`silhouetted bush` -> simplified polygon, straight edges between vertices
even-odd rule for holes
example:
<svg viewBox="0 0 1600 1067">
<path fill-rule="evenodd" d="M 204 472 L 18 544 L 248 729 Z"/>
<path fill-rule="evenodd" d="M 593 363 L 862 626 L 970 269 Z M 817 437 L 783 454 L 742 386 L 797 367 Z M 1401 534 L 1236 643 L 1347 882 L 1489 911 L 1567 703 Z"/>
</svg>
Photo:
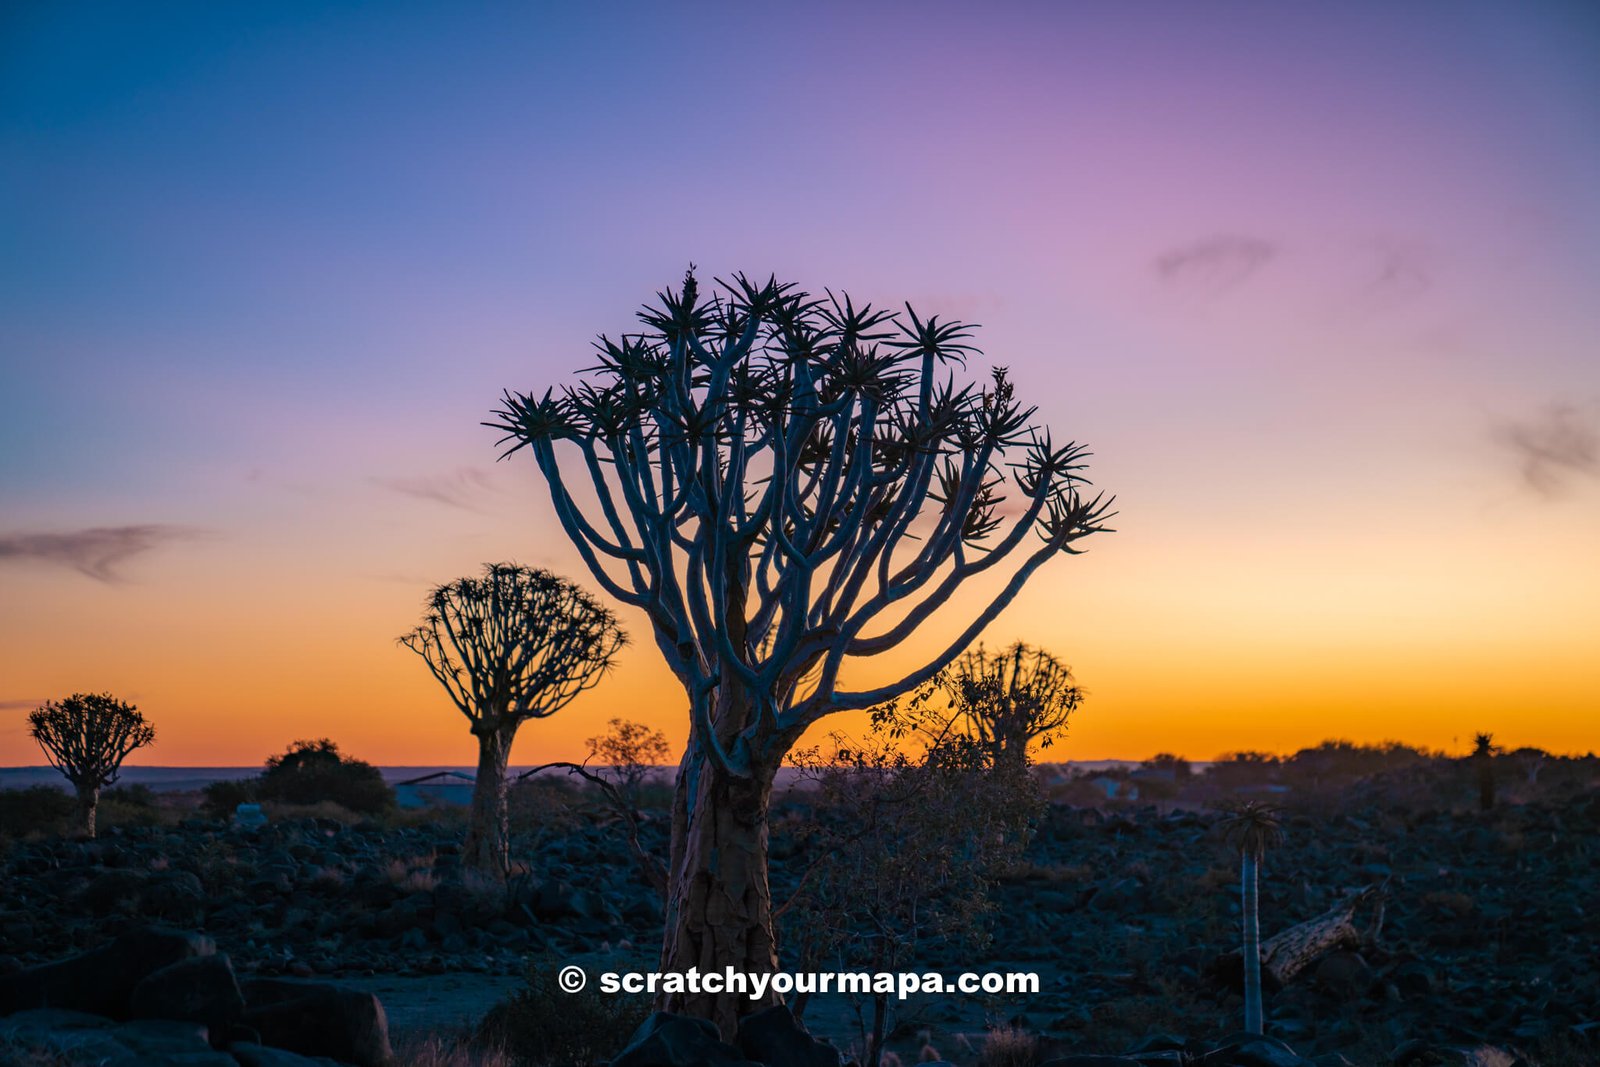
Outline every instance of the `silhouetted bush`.
<svg viewBox="0 0 1600 1067">
<path fill-rule="evenodd" d="M 53 834 L 63 832 L 67 822 L 75 816 L 78 810 L 76 802 L 71 795 L 53 786 L 38 785 L 27 788 L 0 790 L 0 838 L 11 839 L 23 837 L 31 833 Z"/>
<path fill-rule="evenodd" d="M 480 1025 L 477 1038 L 481 1044 L 502 1050 L 517 1063 L 536 1067 L 592 1063 L 609 1059 L 624 1048 L 631 1036 L 652 1012 L 648 995 L 600 993 L 596 981 L 574 994 L 560 989 L 556 976 L 567 961 L 554 957 L 532 960 L 527 971 L 527 986 L 492 1008 Z M 650 966 L 641 960 L 631 968 L 646 971 Z M 629 968 L 620 965 L 609 969 L 621 971 Z"/>
<path fill-rule="evenodd" d="M 335 743 L 327 739 L 295 741 L 284 754 L 270 758 L 259 781 L 260 799 L 282 803 L 310 805 L 327 802 L 361 814 L 381 814 L 395 804 L 394 792 L 384 781 L 380 771 L 370 763 L 343 756 Z"/>
<path fill-rule="evenodd" d="M 260 780 L 256 778 L 232 780 L 221 780 L 209 783 L 203 790 L 203 809 L 208 816 L 221 819 L 230 819 L 234 814 L 239 804 L 258 802 L 260 792 Z"/>
</svg>

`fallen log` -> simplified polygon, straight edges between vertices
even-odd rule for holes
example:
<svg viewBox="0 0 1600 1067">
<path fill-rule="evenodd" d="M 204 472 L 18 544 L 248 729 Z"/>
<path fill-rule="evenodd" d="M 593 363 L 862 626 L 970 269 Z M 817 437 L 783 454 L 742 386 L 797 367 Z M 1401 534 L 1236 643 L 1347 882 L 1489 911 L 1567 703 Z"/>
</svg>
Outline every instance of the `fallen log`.
<svg viewBox="0 0 1600 1067">
<path fill-rule="evenodd" d="M 1260 949 L 1263 978 L 1274 988 L 1283 986 L 1326 954 L 1335 950 L 1375 947 L 1381 930 L 1387 893 L 1387 882 L 1371 885 L 1352 894 L 1323 914 L 1279 932 L 1263 942 Z M 1235 986 L 1242 977 L 1242 958 L 1240 952 L 1234 951 L 1218 957 L 1206 970 L 1207 975 L 1220 984 Z M 1370 903 L 1374 915 L 1364 930 L 1357 927 L 1356 918 L 1359 911 Z"/>
</svg>

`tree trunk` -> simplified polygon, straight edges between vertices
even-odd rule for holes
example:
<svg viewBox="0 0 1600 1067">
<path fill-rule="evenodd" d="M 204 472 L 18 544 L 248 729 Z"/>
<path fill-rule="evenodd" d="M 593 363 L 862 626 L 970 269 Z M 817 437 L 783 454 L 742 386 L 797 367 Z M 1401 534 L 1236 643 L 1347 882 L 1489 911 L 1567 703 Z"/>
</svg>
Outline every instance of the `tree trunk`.
<svg viewBox="0 0 1600 1067">
<path fill-rule="evenodd" d="M 80 813 L 80 820 L 87 838 L 94 839 L 97 834 L 97 808 L 99 796 L 99 787 L 93 785 L 77 786 L 77 796 Z"/>
<path fill-rule="evenodd" d="M 751 779 L 721 774 L 692 740 L 679 768 L 674 797 L 671 852 L 661 967 L 662 972 L 719 971 L 728 968 L 751 974 L 776 972 L 777 962 L 768 871 L 768 813 L 775 768 L 759 768 Z M 658 1009 L 708 1018 L 730 1039 L 740 1017 L 781 1001 L 775 992 L 758 1001 L 740 992 L 661 994 Z"/>
<path fill-rule="evenodd" d="M 1244 1028 L 1248 1033 L 1263 1034 L 1263 1012 L 1262 1005 L 1258 878 L 1258 858 L 1247 849 L 1243 854 L 1241 869 L 1242 915 L 1242 951 L 1245 1016 Z"/>
<path fill-rule="evenodd" d="M 885 1033 L 887 1025 L 887 994 L 878 993 L 873 995 L 873 1017 L 869 1047 L 864 1067 L 880 1067 L 882 1062 L 885 1042 Z"/>
<path fill-rule="evenodd" d="M 474 730 L 479 740 L 480 753 L 468 827 L 462 850 L 462 865 L 476 870 L 497 880 L 504 880 L 509 868 L 507 768 L 516 726 Z"/>
</svg>

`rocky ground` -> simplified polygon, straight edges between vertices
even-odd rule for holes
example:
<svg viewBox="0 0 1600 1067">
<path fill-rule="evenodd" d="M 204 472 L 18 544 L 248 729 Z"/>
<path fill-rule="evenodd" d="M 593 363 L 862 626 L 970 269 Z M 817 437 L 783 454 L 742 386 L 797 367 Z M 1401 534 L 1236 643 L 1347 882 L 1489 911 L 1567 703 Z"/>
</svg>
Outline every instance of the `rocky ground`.
<svg viewBox="0 0 1600 1067">
<path fill-rule="evenodd" d="M 511 987 L 526 967 L 602 958 L 647 958 L 659 938 L 660 906 L 637 872 L 617 828 L 593 809 L 569 806 L 513 841 L 524 871 L 503 891 L 463 876 L 456 864 L 460 827 L 447 822 L 407 826 L 311 817 L 281 819 L 252 832 L 192 816 L 176 825 L 114 828 L 92 843 L 56 837 L 13 842 L 0 861 L 0 976 L 103 944 L 119 933 L 153 922 L 206 935 L 244 982 L 275 977 L 337 979 L 380 991 L 396 1026 L 441 1025 Z M 1504 805 L 1491 813 L 1353 804 L 1289 815 L 1284 845 L 1268 854 L 1260 886 L 1263 935 L 1313 917 L 1363 885 L 1387 884 L 1382 926 L 1364 943 L 1325 957 L 1307 973 L 1268 995 L 1268 1031 L 1306 1055 L 1385 1065 L 1446 1047 L 1519 1049 L 1550 1065 L 1600 1064 L 1600 847 L 1600 795 L 1592 790 L 1555 801 Z M 996 890 L 991 945 L 980 954 L 930 947 L 915 969 L 1038 971 L 1042 992 L 1008 999 L 918 999 L 899 1008 L 894 1047 L 902 1057 L 974 1061 L 994 1026 L 1026 1033 L 1032 1061 L 1072 1053 L 1121 1052 L 1159 1034 L 1214 1035 L 1237 1029 L 1241 1005 L 1218 961 L 1236 946 L 1239 912 L 1236 860 L 1221 841 L 1214 812 L 1136 808 L 1103 809 L 1055 806 L 1042 821 L 1023 862 Z M 851 1004 L 826 997 L 808 1008 L 807 1024 L 846 1048 L 860 1040 Z M 799 877 L 800 861 L 775 841 L 774 893 L 781 900 Z M 407 978 L 446 976 L 470 990 L 457 999 L 442 996 L 442 978 L 406 989 Z M 646 845 L 662 845 L 658 819 L 644 826 Z"/>
</svg>

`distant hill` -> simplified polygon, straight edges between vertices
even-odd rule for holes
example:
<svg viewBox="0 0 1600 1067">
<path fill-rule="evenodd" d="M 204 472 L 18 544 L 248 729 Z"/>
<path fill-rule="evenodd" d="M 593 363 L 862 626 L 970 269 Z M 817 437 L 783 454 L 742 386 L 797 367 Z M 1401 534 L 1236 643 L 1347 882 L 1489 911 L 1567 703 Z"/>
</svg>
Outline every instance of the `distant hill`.
<svg viewBox="0 0 1600 1067">
<path fill-rule="evenodd" d="M 144 785 L 157 792 L 196 791 L 215 781 L 247 778 L 260 774 L 261 766 L 231 767 L 180 767 L 137 766 L 123 768 L 118 785 Z M 46 784 L 67 790 L 68 784 L 56 770 L 48 766 L 0 767 L 0 789 L 20 789 Z M 470 765 L 431 765 L 427 766 L 385 766 L 380 769 L 386 781 L 392 784 L 442 771 L 455 771 L 472 775 L 476 768 Z M 1059 774 L 1069 771 L 1095 772 L 1137 766 L 1138 761 L 1116 760 L 1093 760 L 1046 764 L 1044 768 L 1052 768 Z M 513 777 L 533 764 L 509 768 Z M 559 769 L 547 773 L 560 776 Z M 1205 765 L 1195 764 L 1197 771 Z"/>
</svg>

